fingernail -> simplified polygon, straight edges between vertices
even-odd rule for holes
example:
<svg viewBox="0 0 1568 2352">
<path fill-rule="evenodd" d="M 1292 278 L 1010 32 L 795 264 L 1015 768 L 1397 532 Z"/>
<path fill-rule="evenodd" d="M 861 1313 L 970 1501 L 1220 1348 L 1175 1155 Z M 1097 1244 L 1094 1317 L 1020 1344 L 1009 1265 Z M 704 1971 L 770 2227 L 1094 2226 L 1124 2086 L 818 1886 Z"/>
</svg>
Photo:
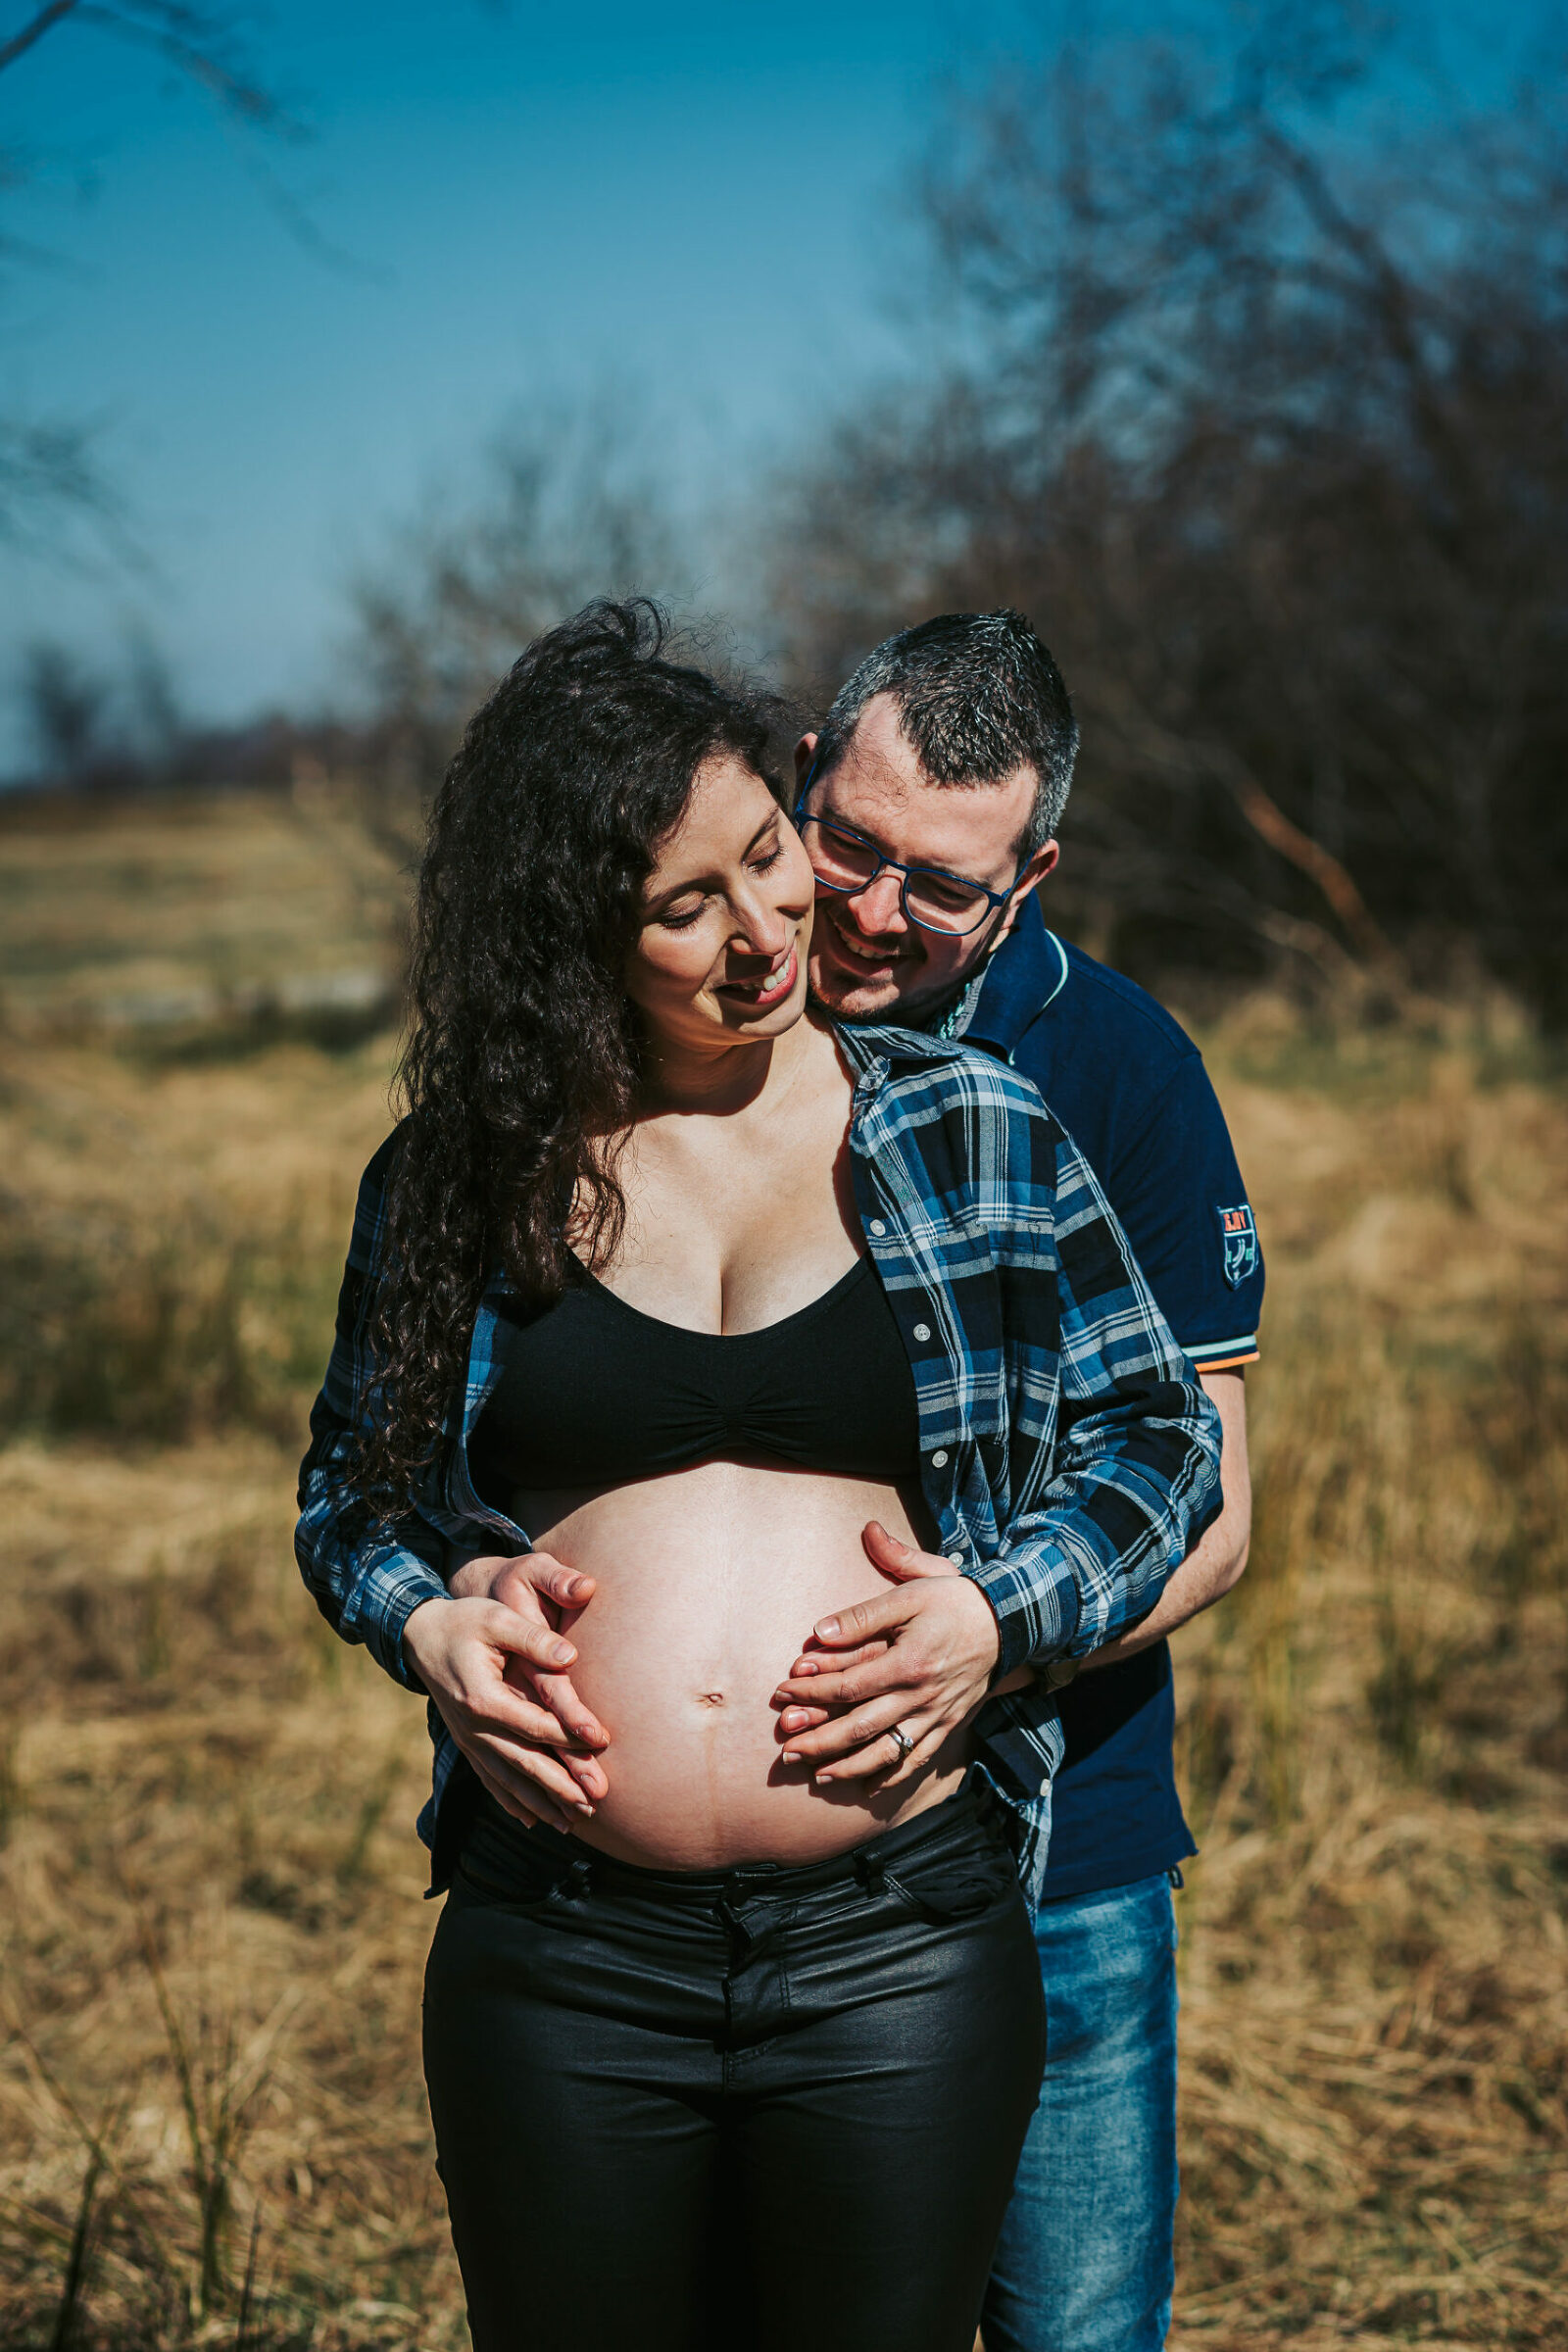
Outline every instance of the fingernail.
<svg viewBox="0 0 1568 2352">
<path fill-rule="evenodd" d="M 804 1761 L 798 1753 L 785 1749 L 783 1759 L 787 1764 L 794 1765 Z"/>
<path fill-rule="evenodd" d="M 586 1818 L 592 1818 L 596 1808 L 590 1801 L 580 1801 L 575 1808 Z"/>
<path fill-rule="evenodd" d="M 818 1621 L 814 1629 L 818 1639 L 829 1640 L 836 1638 L 840 1631 L 840 1622 L 837 1617 L 830 1616 Z"/>
<path fill-rule="evenodd" d="M 569 1664 L 575 1656 L 574 1649 L 565 1642 L 559 1642 L 551 1645 L 548 1655 L 549 1663 L 564 1666 Z"/>
</svg>

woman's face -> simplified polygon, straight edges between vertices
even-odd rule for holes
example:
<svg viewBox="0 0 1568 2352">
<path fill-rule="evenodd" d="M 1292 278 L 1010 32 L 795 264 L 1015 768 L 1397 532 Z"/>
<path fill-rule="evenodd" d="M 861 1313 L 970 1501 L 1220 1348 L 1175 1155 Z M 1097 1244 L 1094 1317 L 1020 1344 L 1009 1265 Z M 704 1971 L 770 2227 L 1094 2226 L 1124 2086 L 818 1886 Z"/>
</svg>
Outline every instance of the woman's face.
<svg viewBox="0 0 1568 2352">
<path fill-rule="evenodd" d="M 802 844 L 765 783 L 734 754 L 717 753 L 699 768 L 683 817 L 662 846 L 644 889 L 642 924 L 627 964 L 626 990 L 662 1042 L 702 1052 L 776 1037 L 795 1025 L 804 1011 L 815 879 Z"/>
</svg>

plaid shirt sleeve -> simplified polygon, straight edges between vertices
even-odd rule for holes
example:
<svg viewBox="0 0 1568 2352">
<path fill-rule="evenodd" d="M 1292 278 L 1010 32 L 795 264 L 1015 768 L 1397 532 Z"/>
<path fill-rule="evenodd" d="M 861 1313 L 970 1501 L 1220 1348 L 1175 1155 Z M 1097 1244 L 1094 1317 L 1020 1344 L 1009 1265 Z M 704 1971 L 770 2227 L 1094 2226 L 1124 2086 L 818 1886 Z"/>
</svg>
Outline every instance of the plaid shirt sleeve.
<svg viewBox="0 0 1568 2352">
<path fill-rule="evenodd" d="M 969 1572 L 985 1591 L 1002 1628 L 1001 1670 L 1085 1656 L 1143 1617 L 1220 1508 L 1220 1424 L 1217 1412 L 1168 1330 L 1100 1185 L 1076 1147 L 1047 1111 L 1042 1124 L 1054 1143 L 1054 1225 L 1058 1259 L 1059 1391 L 1055 1444 L 1037 1454 L 1037 1484 L 1017 1494 L 997 1552 Z"/>
<path fill-rule="evenodd" d="M 375 1153 L 361 1182 L 348 1259 L 339 1298 L 334 1343 L 323 1385 L 311 1411 L 311 1444 L 301 1465 L 295 1548 L 304 1582 L 329 1625 L 348 1642 L 364 1642 L 376 1662 L 404 1688 L 420 1690 L 404 1657 L 401 1638 L 406 1620 L 422 1601 L 444 1595 L 449 1541 L 422 1513 L 399 1524 L 395 1536 L 377 1535 L 352 1481 L 352 1448 L 374 1376 L 368 1324 L 385 1229 L 385 1182 L 396 1142 L 395 1135 Z"/>
</svg>

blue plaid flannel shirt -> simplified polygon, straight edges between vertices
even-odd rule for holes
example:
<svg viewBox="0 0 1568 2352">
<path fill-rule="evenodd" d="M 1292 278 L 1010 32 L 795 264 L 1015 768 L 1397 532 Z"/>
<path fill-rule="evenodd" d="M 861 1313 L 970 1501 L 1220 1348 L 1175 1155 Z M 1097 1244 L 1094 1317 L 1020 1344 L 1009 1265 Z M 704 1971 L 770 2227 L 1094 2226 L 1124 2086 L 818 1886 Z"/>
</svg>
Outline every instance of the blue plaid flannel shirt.
<svg viewBox="0 0 1568 2352">
<path fill-rule="evenodd" d="M 1002 1674 L 1085 1656 L 1146 1614 L 1219 1507 L 1219 1418 L 1168 1330 L 1092 1171 L 1029 1082 L 978 1051 L 900 1029 L 860 1024 L 837 1032 L 856 1078 L 849 1141 L 863 1236 L 911 1359 L 917 1397 L 922 1488 L 945 1552 L 984 1590 L 1000 1624 Z M 330 1364 L 311 1417 L 312 1441 L 301 1469 L 296 1548 L 304 1579 L 328 1621 L 408 1689 L 418 1689 L 401 1649 L 405 1620 L 471 1557 L 527 1549 L 524 1532 L 474 1493 L 466 1448 L 498 1372 L 492 1343 L 505 1274 L 495 1274 L 477 1310 L 461 1411 L 455 1403 L 409 1520 L 370 1536 L 352 1484 L 353 1446 L 375 1371 L 368 1339 L 395 1134 L 372 1158 L 361 1186 Z M 1011 1810 L 1021 1878 L 1031 1900 L 1038 1898 L 1049 1838 L 1051 1778 L 1063 1751 L 1056 1702 L 1042 1677 L 1033 1688 L 990 1699 L 976 1721 L 976 1759 Z M 430 1845 L 460 1751 L 432 1704 L 433 1791 L 418 1828 Z"/>
</svg>

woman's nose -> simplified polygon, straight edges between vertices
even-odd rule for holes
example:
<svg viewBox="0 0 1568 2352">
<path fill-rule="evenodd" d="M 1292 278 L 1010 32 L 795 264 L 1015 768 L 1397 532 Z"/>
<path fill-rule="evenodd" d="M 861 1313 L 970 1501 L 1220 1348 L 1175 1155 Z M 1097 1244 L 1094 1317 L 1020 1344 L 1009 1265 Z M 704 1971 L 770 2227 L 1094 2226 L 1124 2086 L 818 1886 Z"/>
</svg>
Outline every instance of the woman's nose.
<svg viewBox="0 0 1568 2352">
<path fill-rule="evenodd" d="M 753 891 L 737 907 L 740 933 L 748 952 L 772 957 L 780 954 L 791 936 L 791 926 L 783 909 L 764 894 Z"/>
</svg>

